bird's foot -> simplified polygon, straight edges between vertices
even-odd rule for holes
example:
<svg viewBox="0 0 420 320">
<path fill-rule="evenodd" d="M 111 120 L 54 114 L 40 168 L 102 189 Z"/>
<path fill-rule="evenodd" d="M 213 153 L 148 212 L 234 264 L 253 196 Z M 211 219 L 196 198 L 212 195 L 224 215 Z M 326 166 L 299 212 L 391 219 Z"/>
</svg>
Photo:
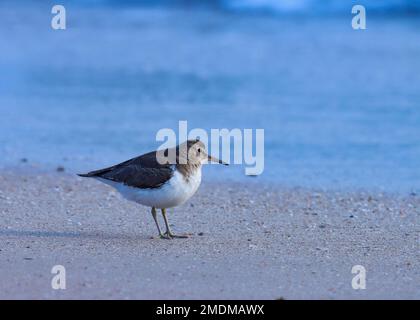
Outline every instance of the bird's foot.
<svg viewBox="0 0 420 320">
<path fill-rule="evenodd" d="M 171 240 L 172 238 L 171 236 L 166 233 L 162 234 L 162 232 L 159 236 L 160 240 L 161 239 Z"/>
<path fill-rule="evenodd" d="M 170 233 L 172 234 L 169 235 L 173 238 L 189 238 L 192 234 L 187 233 L 178 235 Z"/>
<path fill-rule="evenodd" d="M 182 238 L 188 238 L 192 235 L 190 234 L 182 234 L 180 235 L 174 234 L 170 232 L 165 232 L 165 233 L 160 235 L 160 238 L 165 239 Z"/>
</svg>

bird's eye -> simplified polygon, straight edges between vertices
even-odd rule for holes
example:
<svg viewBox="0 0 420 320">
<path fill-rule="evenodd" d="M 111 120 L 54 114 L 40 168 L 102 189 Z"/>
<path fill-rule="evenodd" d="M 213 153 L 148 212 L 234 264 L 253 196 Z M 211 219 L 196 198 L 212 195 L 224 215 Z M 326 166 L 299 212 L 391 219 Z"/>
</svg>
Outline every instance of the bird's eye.
<svg viewBox="0 0 420 320">
<path fill-rule="evenodd" d="M 198 151 L 199 154 L 201 151 L 201 149 L 199 147 L 197 151 Z"/>
</svg>

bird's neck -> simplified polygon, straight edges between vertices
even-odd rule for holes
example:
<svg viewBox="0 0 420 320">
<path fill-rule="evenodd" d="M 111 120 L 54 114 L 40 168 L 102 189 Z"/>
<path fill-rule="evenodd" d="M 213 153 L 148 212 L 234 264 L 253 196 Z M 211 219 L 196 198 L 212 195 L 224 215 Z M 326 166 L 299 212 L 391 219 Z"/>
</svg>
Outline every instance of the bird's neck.
<svg viewBox="0 0 420 320">
<path fill-rule="evenodd" d="M 192 163 L 188 163 L 190 164 L 176 164 L 176 168 L 183 176 L 186 181 L 189 181 L 190 177 L 193 176 L 199 172 L 197 171 L 201 171 L 201 167 L 202 167 L 201 163 L 196 163 L 198 164 Z"/>
</svg>

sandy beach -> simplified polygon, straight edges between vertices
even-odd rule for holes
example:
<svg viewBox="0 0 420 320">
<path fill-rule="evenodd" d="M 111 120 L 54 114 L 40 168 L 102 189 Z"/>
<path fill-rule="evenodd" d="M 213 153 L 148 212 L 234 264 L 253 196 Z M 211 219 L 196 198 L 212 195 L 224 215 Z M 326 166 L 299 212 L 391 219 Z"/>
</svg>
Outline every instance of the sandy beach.
<svg viewBox="0 0 420 320">
<path fill-rule="evenodd" d="M 420 40 L 420 1 L 366 1 L 367 29 L 353 29 L 352 1 L 283 1 L 277 0 L 157 1 L 65 1 L 66 29 L 53 29 L 52 2 L 30 0 L 0 2 L 0 234 L 0 299 L 420 299 L 420 169 Z M 211 166 L 204 169 L 203 182 L 197 194 L 184 205 L 168 211 L 174 233 L 192 232 L 191 239 L 160 240 L 149 209 L 122 199 L 113 189 L 96 181 L 77 177 L 76 173 L 107 167 L 156 149 L 162 144 L 157 135 L 163 129 L 172 129 L 179 139 L 179 122 L 188 121 L 189 132 L 196 128 L 210 133 L 215 129 L 264 130 L 264 170 L 259 177 L 245 177 L 246 161 L 230 159 L 231 167 Z M 51 288 L 52 268 L 59 264 L 66 268 L 66 290 L 55 290 Z M 352 289 L 352 266 L 361 265 L 366 269 L 366 290 Z M 218 147 L 208 152 L 218 158 Z M 236 150 L 232 144 L 225 149 Z"/>
<path fill-rule="evenodd" d="M 336 192 L 294 188 L 283 188 L 254 181 L 247 183 L 217 183 L 204 181 L 198 193 L 188 203 L 170 212 L 169 218 L 175 232 L 193 232 L 192 238 L 168 240 L 154 238 L 156 231 L 149 209 L 124 200 L 111 188 L 93 180 L 79 178 L 67 173 L 24 173 L 13 170 L 0 172 L 0 269 L 0 299 L 91 299 L 292 299 L 366 299 L 419 299 L 419 257 L 418 218 L 420 211 L 420 196 L 414 194 L 400 195 L 358 192 Z M 51 267 L 62 264 L 66 269 L 66 290 L 51 289 Z M 362 264 L 366 269 L 366 290 L 353 290 L 351 267 Z"/>
</svg>

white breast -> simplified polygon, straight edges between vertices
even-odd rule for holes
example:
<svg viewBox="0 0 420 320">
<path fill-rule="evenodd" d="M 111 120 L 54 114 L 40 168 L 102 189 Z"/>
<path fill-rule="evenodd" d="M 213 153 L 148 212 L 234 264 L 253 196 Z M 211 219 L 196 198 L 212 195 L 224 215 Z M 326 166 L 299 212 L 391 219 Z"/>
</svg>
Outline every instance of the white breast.
<svg viewBox="0 0 420 320">
<path fill-rule="evenodd" d="M 171 179 L 159 188 L 153 189 L 141 189 L 132 187 L 112 181 L 100 178 L 98 180 L 112 186 L 118 191 L 127 199 L 146 206 L 160 208 L 168 208 L 180 205 L 187 201 L 191 197 L 193 196 L 198 189 L 201 183 L 201 168 L 199 168 L 194 174 L 190 176 L 187 182 L 181 173 L 175 171 Z"/>
</svg>

